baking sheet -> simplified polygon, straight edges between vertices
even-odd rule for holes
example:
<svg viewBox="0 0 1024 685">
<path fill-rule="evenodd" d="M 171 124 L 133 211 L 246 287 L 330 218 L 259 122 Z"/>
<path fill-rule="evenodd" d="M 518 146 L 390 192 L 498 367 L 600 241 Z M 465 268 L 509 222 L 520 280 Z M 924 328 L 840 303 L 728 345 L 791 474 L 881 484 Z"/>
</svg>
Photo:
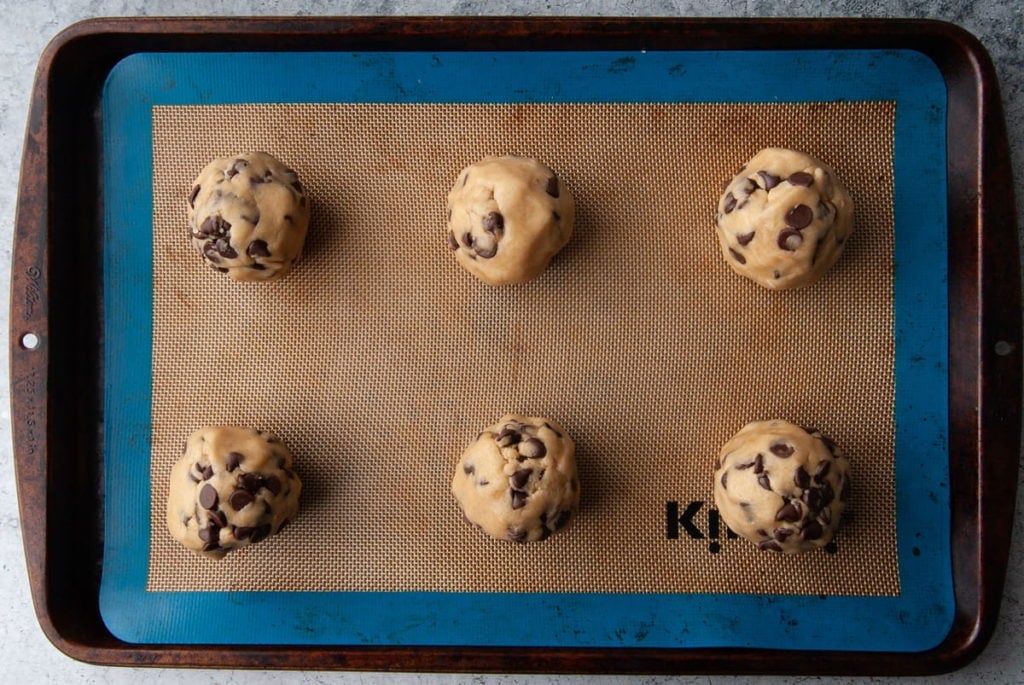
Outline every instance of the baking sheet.
<svg viewBox="0 0 1024 685">
<path fill-rule="evenodd" d="M 134 470 L 139 445 L 151 445 L 151 421 L 141 422 L 123 398 L 150 398 L 148 358 L 141 352 L 152 331 L 151 271 L 137 238 L 128 246 L 116 239 L 109 241 L 107 272 L 129 276 L 106 284 L 111 314 L 107 330 L 132 335 L 125 324 L 145 319 L 144 337 L 125 355 L 120 334 L 108 349 L 108 463 L 107 546 L 102 597 L 106 622 L 125 639 L 145 641 L 266 642 L 265 626 L 219 631 L 216 623 L 184 621 L 186 614 L 238 606 L 285 615 L 269 621 L 275 639 L 290 643 L 466 644 L 625 645 L 678 646 L 767 644 L 759 637 L 767 626 L 783 625 L 784 646 L 865 649 L 894 648 L 877 614 L 893 616 L 888 629 L 905 645 L 925 645 L 946 635 L 950 613 L 948 529 L 948 503 L 941 494 L 945 476 L 932 466 L 936 449 L 944 449 L 944 214 L 935 202 L 923 207 L 925 181 L 944 184 L 935 143 L 944 139 L 941 80 L 931 64 L 915 53 L 828 53 L 632 53 L 486 54 L 483 59 L 445 55 L 439 68 L 433 55 L 205 55 L 230 74 L 269 73 L 268 83 L 233 79 L 203 84 L 201 74 L 215 73 L 189 56 L 138 56 L 120 64 L 107 84 L 108 177 L 122 180 L 110 186 L 108 228 L 113 234 L 137 224 L 139 206 L 153 206 L 152 174 L 130 175 L 153 161 L 139 153 L 138 139 L 151 135 L 150 104 L 301 101 L 324 97 L 323 82 L 285 80 L 284 74 L 312 73 L 334 60 L 343 62 L 331 101 L 449 101 L 492 102 L 550 100 L 619 101 L 627 94 L 637 102 L 694 102 L 738 97 L 718 76 L 752 66 L 817 74 L 795 89 L 778 81 L 742 94 L 756 102 L 835 99 L 835 80 L 850 77 L 842 99 L 896 102 L 896 195 L 894 323 L 896 397 L 895 438 L 900 574 L 914 581 L 891 599 L 853 603 L 833 596 L 744 594 L 692 594 L 619 592 L 517 592 L 516 603 L 550 617 L 550 629 L 490 636 L 479 629 L 494 618 L 485 600 L 502 592 L 331 592 L 347 607 L 322 610 L 323 594 L 305 592 L 148 592 L 139 586 L 138 568 L 148 560 L 148 539 L 139 540 L 139 513 L 154 510 L 149 495 L 149 475 Z M 817 620 L 839 608 L 861 640 L 822 640 Z M 161 607 L 161 621 L 138 625 L 124 602 L 129 599 Z M 391 610 L 367 619 L 360 608 L 381 602 Z M 543 80 L 555 63 L 565 79 Z M 868 636 L 858 632 L 870 619 L 877 630 Z M 908 620 L 920 623 L 913 632 L 902 630 Z M 737 626 L 738 614 L 755 619 Z M 458 614 L 450 630 L 443 626 Z"/>
</svg>

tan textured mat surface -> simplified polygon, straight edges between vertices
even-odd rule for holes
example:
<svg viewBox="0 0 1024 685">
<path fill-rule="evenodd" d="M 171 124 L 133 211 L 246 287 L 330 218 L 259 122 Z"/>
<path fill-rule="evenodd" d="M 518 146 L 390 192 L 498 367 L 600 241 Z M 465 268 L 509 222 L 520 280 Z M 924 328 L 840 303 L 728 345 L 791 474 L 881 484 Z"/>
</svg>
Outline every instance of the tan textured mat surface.
<svg viewBox="0 0 1024 685">
<path fill-rule="evenodd" d="M 894 477 L 891 171 L 895 107 L 891 102 L 788 105 L 263 105 L 154 107 L 154 270 L 152 516 L 149 590 L 395 590 L 623 592 L 748 592 L 886 595 L 898 594 Z M 759 552 L 743 540 L 715 539 L 708 520 L 714 461 L 720 446 L 748 420 L 775 417 L 816 425 L 836 439 L 851 459 L 854 494 L 835 552 L 789 557 Z M 803 291 L 768 292 L 733 274 L 721 258 L 711 224 L 721 184 L 759 148 L 771 145 L 803 149 L 832 164 L 856 200 L 857 228 L 842 259 L 824 281 Z M 170 538 L 164 520 L 168 473 L 188 433 L 207 423 L 233 423 L 273 430 L 292 448 L 305 485 L 300 517 L 282 534 L 216 562 L 190 554 Z M 458 269 L 444 239 L 445 195 L 462 166 L 495 152 L 538 156 L 567 180 L 578 202 L 575 237 L 540 281 L 495 290 Z M 479 429 L 511 411 L 549 415 L 565 425 L 577 442 L 584 503 L 574 524 L 545 542 L 522 546 L 491 540 L 463 521 L 448 488 L 457 456 Z M 203 266 L 186 239 L 185 199 L 196 174 L 213 157 L 254 149 L 270 152 L 298 171 L 314 205 L 305 257 L 287 279 L 275 284 L 237 284 Z M 693 538 L 675 516 L 678 539 L 668 537 L 671 502 L 681 514 L 701 500 L 691 522 L 704 539 Z"/>
</svg>

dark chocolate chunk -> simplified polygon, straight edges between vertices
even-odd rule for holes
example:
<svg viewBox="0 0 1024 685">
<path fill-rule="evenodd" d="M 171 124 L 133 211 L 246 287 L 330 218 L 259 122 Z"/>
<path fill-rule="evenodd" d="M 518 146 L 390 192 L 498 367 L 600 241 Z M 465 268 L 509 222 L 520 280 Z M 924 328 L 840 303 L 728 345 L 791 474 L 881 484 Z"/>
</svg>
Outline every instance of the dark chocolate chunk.
<svg viewBox="0 0 1024 685">
<path fill-rule="evenodd" d="M 813 176 L 806 172 L 796 172 L 788 177 L 788 182 L 794 186 L 809 187 L 813 184 L 814 180 Z"/>
<path fill-rule="evenodd" d="M 515 490 L 522 490 L 526 485 L 532 472 L 532 469 L 518 469 L 510 478 L 510 483 Z"/>
<path fill-rule="evenodd" d="M 511 508 L 514 510 L 524 507 L 528 498 L 528 494 L 520 490 L 511 490 Z"/>
<path fill-rule="evenodd" d="M 196 199 L 201 189 L 200 185 L 196 185 L 192 190 L 190 194 L 188 199 L 190 206 L 194 209 Z"/>
<path fill-rule="evenodd" d="M 263 486 L 275 496 L 281 492 L 282 484 L 278 476 L 272 474 L 272 475 L 266 477 L 263 482 Z"/>
<path fill-rule="evenodd" d="M 256 494 L 262 485 L 262 478 L 259 474 L 251 473 L 242 473 L 237 480 L 238 487 L 247 491 L 253 494 Z"/>
<path fill-rule="evenodd" d="M 785 218 L 786 224 L 795 229 L 802 229 L 809 225 L 813 219 L 813 212 L 810 207 L 800 204 L 789 210 Z"/>
<path fill-rule="evenodd" d="M 751 232 L 743 234 L 737 234 L 736 239 L 739 245 L 744 246 L 748 245 L 751 242 L 755 235 L 755 231 L 751 231 Z"/>
<path fill-rule="evenodd" d="M 744 256 L 736 251 L 732 248 L 729 248 L 729 253 L 735 260 L 741 264 L 745 264 L 746 260 Z"/>
<path fill-rule="evenodd" d="M 777 242 L 779 248 L 788 251 L 795 251 L 800 247 L 803 241 L 803 237 L 797 230 L 788 228 L 780 232 Z"/>
<path fill-rule="evenodd" d="M 204 220 L 196 237 L 204 238 L 213 237 L 224 237 L 231 228 L 231 224 L 218 215 L 211 215 Z"/>
<path fill-rule="evenodd" d="M 483 217 L 482 224 L 485 231 L 492 233 L 503 231 L 504 225 L 504 220 L 502 214 L 493 210 Z"/>
<path fill-rule="evenodd" d="M 786 443 L 777 443 L 770 446 L 769 450 L 776 456 L 780 458 L 789 458 L 795 452 L 794 447 Z"/>
<path fill-rule="evenodd" d="M 200 505 L 205 509 L 212 510 L 216 509 L 218 501 L 218 494 L 216 489 L 210 484 L 206 484 L 201 490 L 199 496 Z"/>
<path fill-rule="evenodd" d="M 559 187 L 558 180 L 556 176 L 551 176 L 548 180 L 546 186 L 546 193 L 555 198 L 559 198 Z"/>
<path fill-rule="evenodd" d="M 760 178 L 766 191 L 769 191 L 778 185 L 781 181 L 780 177 L 763 170 L 756 173 Z"/>
<path fill-rule="evenodd" d="M 246 249 L 247 255 L 254 258 L 257 257 L 269 257 L 271 253 L 268 248 L 268 244 L 265 241 L 257 239 L 250 242 Z"/>
</svg>

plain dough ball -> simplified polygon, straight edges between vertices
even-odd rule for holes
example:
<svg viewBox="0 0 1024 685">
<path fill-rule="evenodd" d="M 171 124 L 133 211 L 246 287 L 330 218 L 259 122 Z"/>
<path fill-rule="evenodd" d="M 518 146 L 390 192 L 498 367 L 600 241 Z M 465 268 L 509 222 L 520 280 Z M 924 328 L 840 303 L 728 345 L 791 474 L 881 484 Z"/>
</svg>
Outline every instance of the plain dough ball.
<svg viewBox="0 0 1024 685">
<path fill-rule="evenodd" d="M 302 484 L 293 469 L 293 458 L 287 447 L 276 436 L 250 429 L 232 426 L 202 427 L 187 439 L 183 455 L 172 468 L 167 509 L 167 524 L 171 535 L 189 549 L 219 559 L 230 551 L 262 540 L 277 532 L 297 515 Z"/>
<path fill-rule="evenodd" d="M 479 279 L 491 285 L 521 283 L 535 279 L 546 269 L 552 257 L 564 247 L 570 238 L 574 222 L 574 200 L 567 186 L 547 167 L 535 159 L 508 156 L 486 158 L 462 170 L 448 196 L 448 244 L 460 265 Z"/>
<path fill-rule="evenodd" d="M 566 525 L 578 508 L 580 495 L 573 441 L 562 427 L 550 419 L 507 414 L 497 423 L 484 429 L 462 455 L 456 467 L 451 487 L 467 519 L 493 537 L 520 543 L 542 540 Z"/>
<path fill-rule="evenodd" d="M 807 154 L 782 148 L 768 148 L 757 153 L 728 184 L 718 204 L 716 227 L 723 255 L 734 271 L 770 289 L 790 289 L 808 285 L 818 280 L 838 259 L 853 228 L 853 202 L 829 166 Z"/>
<path fill-rule="evenodd" d="M 309 224 L 309 203 L 296 173 L 266 152 L 254 152 L 213 160 L 194 181 L 188 200 L 189 229 L 192 245 L 210 266 L 238 281 L 270 281 L 287 275 L 300 256 Z"/>
<path fill-rule="evenodd" d="M 795 553 L 818 549 L 830 541 L 840 522 L 850 492 L 849 463 L 833 441 L 814 428 L 804 428 L 782 420 L 752 422 L 742 428 L 722 449 L 714 484 L 715 502 L 722 518 L 733 532 L 756 543 L 760 549 L 788 553 Z"/>
</svg>

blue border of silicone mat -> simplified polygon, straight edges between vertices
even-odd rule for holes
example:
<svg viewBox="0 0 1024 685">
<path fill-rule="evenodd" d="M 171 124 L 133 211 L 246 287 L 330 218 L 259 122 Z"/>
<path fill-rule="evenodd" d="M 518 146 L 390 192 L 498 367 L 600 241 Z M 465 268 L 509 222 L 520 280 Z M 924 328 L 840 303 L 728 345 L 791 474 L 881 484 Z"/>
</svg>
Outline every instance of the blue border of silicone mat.
<svg viewBox="0 0 1024 685">
<path fill-rule="evenodd" d="M 843 51 L 328 53 L 134 54 L 114 66 L 103 93 L 105 372 L 105 542 L 100 599 L 101 614 L 111 632 L 124 641 L 144 643 L 258 644 L 479 645 L 606 647 L 753 647 L 785 649 L 917 651 L 934 647 L 948 634 L 954 614 L 950 551 L 947 425 L 947 233 L 946 188 L 946 85 L 939 71 L 926 56 L 913 51 Z M 422 592 L 146 592 L 149 551 L 152 261 L 152 105 L 305 102 L 768 102 L 896 100 L 895 167 L 895 326 L 897 515 L 901 593 L 898 597 L 830 597 L 782 595 L 537 593 L 508 595 Z M 507 620 L 511 609 L 530 620 Z M 765 76 L 738 81 L 736 74 Z"/>
</svg>

